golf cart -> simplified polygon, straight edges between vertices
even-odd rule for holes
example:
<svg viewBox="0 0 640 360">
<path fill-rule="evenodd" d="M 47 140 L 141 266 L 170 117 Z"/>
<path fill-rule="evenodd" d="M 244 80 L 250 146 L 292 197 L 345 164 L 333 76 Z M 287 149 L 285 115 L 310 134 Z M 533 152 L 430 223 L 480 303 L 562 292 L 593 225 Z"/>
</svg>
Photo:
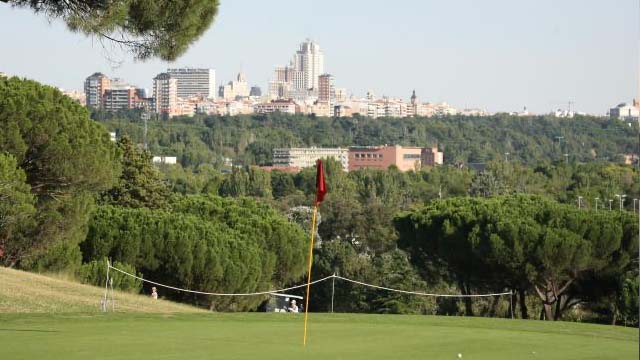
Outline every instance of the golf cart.
<svg viewBox="0 0 640 360">
<path fill-rule="evenodd" d="M 296 301 L 295 302 L 298 307 L 298 312 L 302 312 L 303 308 L 302 303 L 303 297 L 301 296 L 287 294 L 275 293 L 270 293 L 271 297 L 268 302 L 266 306 L 266 312 L 295 312 L 291 310 L 292 302 Z"/>
</svg>

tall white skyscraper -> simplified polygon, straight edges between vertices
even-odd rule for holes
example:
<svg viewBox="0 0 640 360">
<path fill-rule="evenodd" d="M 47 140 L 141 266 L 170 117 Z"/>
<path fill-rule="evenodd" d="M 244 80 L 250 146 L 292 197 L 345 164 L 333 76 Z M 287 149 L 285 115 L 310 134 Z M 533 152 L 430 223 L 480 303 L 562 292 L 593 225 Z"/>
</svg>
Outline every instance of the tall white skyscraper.
<svg viewBox="0 0 640 360">
<path fill-rule="evenodd" d="M 319 83 L 319 77 L 324 71 L 324 57 L 319 45 L 309 39 L 302 43 L 288 66 L 280 67 L 275 68 L 273 77 L 270 83 L 269 91 L 271 98 L 293 98 L 299 100 L 307 99 L 318 93 Z"/>
<path fill-rule="evenodd" d="M 177 80 L 177 97 L 185 99 L 193 97 L 215 98 L 215 89 L 216 85 L 215 76 L 215 70 L 207 68 L 175 68 L 173 69 L 168 69 L 167 73 Z"/>
<path fill-rule="evenodd" d="M 324 56 L 319 45 L 308 39 L 301 44 L 299 50 L 296 52 L 293 63 L 295 70 L 303 72 L 303 85 L 305 90 L 318 89 L 318 79 L 320 75 L 324 73 Z"/>
</svg>

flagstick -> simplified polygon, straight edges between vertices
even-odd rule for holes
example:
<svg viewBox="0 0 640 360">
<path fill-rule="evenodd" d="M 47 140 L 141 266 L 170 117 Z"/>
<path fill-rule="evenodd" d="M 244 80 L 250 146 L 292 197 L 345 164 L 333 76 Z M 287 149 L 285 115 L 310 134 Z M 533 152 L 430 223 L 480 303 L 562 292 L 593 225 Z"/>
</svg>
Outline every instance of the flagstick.
<svg viewBox="0 0 640 360">
<path fill-rule="evenodd" d="M 312 265 L 313 257 L 313 251 L 315 230 L 318 202 L 316 201 L 314 205 L 312 220 L 311 233 L 311 237 L 309 251 L 309 256 L 308 271 L 306 293 L 305 305 L 304 330 L 304 334 L 303 345 L 306 346 L 307 340 L 307 330 L 308 312 L 309 296 L 310 292 L 311 274 Z"/>
</svg>

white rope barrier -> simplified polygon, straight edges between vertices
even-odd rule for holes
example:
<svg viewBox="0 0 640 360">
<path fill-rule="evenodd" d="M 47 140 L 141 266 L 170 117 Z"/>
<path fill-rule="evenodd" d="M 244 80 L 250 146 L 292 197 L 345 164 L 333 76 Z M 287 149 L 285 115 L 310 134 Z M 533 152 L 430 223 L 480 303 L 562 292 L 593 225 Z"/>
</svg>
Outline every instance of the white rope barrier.
<svg viewBox="0 0 640 360">
<path fill-rule="evenodd" d="M 465 298 L 488 297 L 508 295 L 512 295 L 512 293 L 508 292 L 484 294 L 471 294 L 467 295 L 461 294 L 439 294 L 420 292 L 402 290 L 370 284 L 342 277 L 334 274 L 311 282 L 310 285 L 322 282 L 332 278 L 342 280 L 363 286 L 383 290 L 413 295 L 435 297 Z M 129 273 L 123 270 L 114 267 L 109 264 L 108 267 L 109 268 L 139 280 L 145 282 L 158 286 L 178 291 L 203 295 L 222 296 L 252 296 L 283 292 L 300 288 L 307 286 L 307 283 L 286 288 L 273 290 L 249 293 L 218 293 L 198 291 L 185 289 L 163 284 L 145 279 Z"/>
<path fill-rule="evenodd" d="M 436 297 L 445 297 L 462 298 L 483 297 L 487 297 L 507 295 L 512 295 L 511 292 L 496 293 L 486 294 L 471 294 L 467 295 L 461 294 L 437 294 L 420 292 L 408 291 L 375 285 L 362 282 L 350 279 L 335 275 L 333 277 L 349 282 L 360 285 L 373 288 L 389 291 L 407 294 L 423 296 Z"/>
<path fill-rule="evenodd" d="M 178 291 L 184 292 L 204 295 L 223 296 L 252 296 L 283 292 L 307 286 L 307 283 L 303 284 L 281 289 L 258 292 L 250 293 L 218 293 L 198 291 L 185 289 L 163 284 L 144 279 L 135 275 L 131 274 L 127 272 L 109 265 L 109 269 L 110 268 L 124 274 L 132 277 L 139 280 L 158 286 Z M 316 280 L 310 283 L 312 285 L 329 279 L 333 277 L 333 275 L 320 279 Z"/>
</svg>

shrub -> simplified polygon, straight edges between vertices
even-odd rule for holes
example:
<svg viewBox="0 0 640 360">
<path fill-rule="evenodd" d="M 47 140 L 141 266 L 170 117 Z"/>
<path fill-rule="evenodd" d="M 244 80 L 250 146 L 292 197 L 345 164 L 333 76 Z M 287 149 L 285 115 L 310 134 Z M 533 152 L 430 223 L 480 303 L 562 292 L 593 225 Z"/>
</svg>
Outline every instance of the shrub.
<svg viewBox="0 0 640 360">
<path fill-rule="evenodd" d="M 81 266 L 77 274 L 81 282 L 87 284 L 99 286 L 104 286 L 107 273 L 106 259 L 99 260 L 101 261 L 94 260 Z M 111 269 L 109 272 L 109 276 L 113 281 L 113 288 L 116 289 L 136 293 L 140 291 L 142 287 L 142 281 L 131 277 Z M 142 274 L 137 273 L 135 268 L 130 265 L 116 261 L 113 266 L 129 273 L 142 277 Z"/>
</svg>

